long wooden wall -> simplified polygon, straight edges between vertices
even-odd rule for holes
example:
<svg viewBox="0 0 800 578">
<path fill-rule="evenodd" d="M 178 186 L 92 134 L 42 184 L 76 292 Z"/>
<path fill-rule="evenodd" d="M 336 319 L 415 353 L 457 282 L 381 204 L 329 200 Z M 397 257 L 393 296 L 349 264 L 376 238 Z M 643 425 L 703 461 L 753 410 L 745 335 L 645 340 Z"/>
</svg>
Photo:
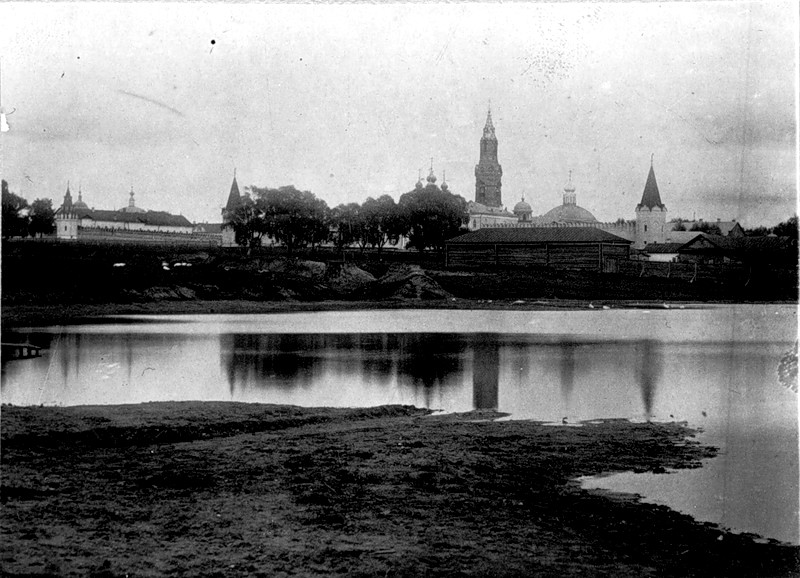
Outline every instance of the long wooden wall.
<svg viewBox="0 0 800 578">
<path fill-rule="evenodd" d="M 447 266 L 458 267 L 534 267 L 549 266 L 561 269 L 590 270 L 598 271 L 608 269 L 604 265 L 607 261 L 628 259 L 629 246 L 604 243 L 542 243 L 538 244 L 481 244 L 447 245 Z"/>
<path fill-rule="evenodd" d="M 172 233 L 147 231 L 125 230 L 120 229 L 114 230 L 94 228 L 78 228 L 78 241 L 106 243 L 122 243 L 168 245 L 185 245 L 215 247 L 221 245 L 221 236 L 207 233 Z M 63 242 L 75 242 L 69 240 Z"/>
</svg>

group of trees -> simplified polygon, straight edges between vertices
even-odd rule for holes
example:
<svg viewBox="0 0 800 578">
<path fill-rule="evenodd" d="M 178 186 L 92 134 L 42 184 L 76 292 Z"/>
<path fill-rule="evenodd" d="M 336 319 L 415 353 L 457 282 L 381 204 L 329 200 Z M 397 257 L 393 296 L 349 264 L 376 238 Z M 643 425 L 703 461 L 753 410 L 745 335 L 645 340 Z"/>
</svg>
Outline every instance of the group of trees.
<svg viewBox="0 0 800 578">
<path fill-rule="evenodd" d="M 760 236 L 772 234 L 782 237 L 790 237 L 796 240 L 798 239 L 798 218 L 796 214 L 788 219 L 771 228 L 769 227 L 761 226 L 751 229 L 745 231 L 748 236 Z"/>
<path fill-rule="evenodd" d="M 315 247 L 330 241 L 341 250 L 347 246 L 371 247 L 380 251 L 389 243 L 396 244 L 403 235 L 409 239 L 408 245 L 421 251 L 428 249 L 442 249 L 445 240 L 461 232 L 467 221 L 466 200 L 432 185 L 403 194 L 397 203 L 388 195 L 367 199 L 361 204 L 355 203 L 341 204 L 332 208 L 309 191 L 301 191 L 292 186 L 273 188 L 248 187 L 236 210 L 227 216 L 225 226 L 233 228 L 237 245 L 251 247 L 260 245 L 264 236 L 286 246 L 289 254 L 299 247 Z"/>
<path fill-rule="evenodd" d="M 22 237 L 51 234 L 55 231 L 55 212 L 53 208 L 51 199 L 36 199 L 30 204 L 22 197 L 10 191 L 6 181 L 2 179 L 2 235 L 4 239 L 15 237 Z"/>
<path fill-rule="evenodd" d="M 760 226 L 744 230 L 747 236 L 764 236 L 772 234 L 776 236 L 798 238 L 798 217 L 795 215 L 773 227 Z M 692 222 L 689 229 L 686 228 L 689 222 L 681 218 L 676 218 L 671 220 L 672 223 L 676 223 L 674 230 L 679 231 L 696 231 L 710 234 L 721 235 L 721 231 L 715 222 Z"/>
</svg>

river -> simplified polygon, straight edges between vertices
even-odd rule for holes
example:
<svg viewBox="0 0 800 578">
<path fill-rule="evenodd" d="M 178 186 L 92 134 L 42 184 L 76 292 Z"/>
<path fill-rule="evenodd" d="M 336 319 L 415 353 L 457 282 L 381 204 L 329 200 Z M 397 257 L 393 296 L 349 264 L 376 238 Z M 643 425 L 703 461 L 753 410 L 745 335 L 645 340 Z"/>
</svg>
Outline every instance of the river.
<svg viewBox="0 0 800 578">
<path fill-rule="evenodd" d="M 582 419 L 622 418 L 634 420 L 682 421 L 704 430 L 698 439 L 721 448 L 720 456 L 707 461 L 702 468 L 660 475 L 628 474 L 585 480 L 583 485 L 631 492 L 729 528 L 798 544 L 798 478 L 797 393 L 779 381 L 777 369 L 783 355 L 794 348 L 797 337 L 797 307 L 786 305 L 740 305 L 674 308 L 549 311 L 482 311 L 420 310 L 300 313 L 264 315 L 164 315 L 115 317 L 87 324 L 5 330 L 7 340 L 30 342 L 48 348 L 42 358 L 2 362 L 2 402 L 18 405 L 120 404 L 172 400 L 214 400 L 339 407 L 408 404 L 451 412 L 487 408 L 510 414 L 510 419 L 528 419 L 577 426 Z"/>
</svg>

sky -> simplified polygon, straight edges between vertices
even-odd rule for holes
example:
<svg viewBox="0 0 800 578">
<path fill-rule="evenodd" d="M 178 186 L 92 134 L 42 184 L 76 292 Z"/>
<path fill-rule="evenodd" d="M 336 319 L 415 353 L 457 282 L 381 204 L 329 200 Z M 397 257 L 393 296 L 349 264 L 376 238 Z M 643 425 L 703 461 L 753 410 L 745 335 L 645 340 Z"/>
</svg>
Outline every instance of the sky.
<svg viewBox="0 0 800 578">
<path fill-rule="evenodd" d="M 745 226 L 774 225 L 797 210 L 797 127 L 798 13 L 796 1 L 770 2 L 559 3 L 271 4 L 159 3 L 0 3 L 0 101 L 10 129 L 0 134 L 0 171 L 12 190 L 29 200 L 51 197 L 60 206 L 68 181 L 75 198 L 79 186 L 89 207 L 112 210 L 125 206 L 132 187 L 139 207 L 185 215 L 189 220 L 218 222 L 235 172 L 240 186 L 276 187 L 290 184 L 312 192 L 332 206 L 387 194 L 397 199 L 433 166 L 440 183 L 444 171 L 452 192 L 474 201 L 480 138 L 490 102 L 498 139 L 504 203 L 509 209 L 524 196 L 537 216 L 560 204 L 570 170 L 579 203 L 602 221 L 633 218 L 652 159 L 661 195 L 671 217 L 740 220 Z"/>
</svg>

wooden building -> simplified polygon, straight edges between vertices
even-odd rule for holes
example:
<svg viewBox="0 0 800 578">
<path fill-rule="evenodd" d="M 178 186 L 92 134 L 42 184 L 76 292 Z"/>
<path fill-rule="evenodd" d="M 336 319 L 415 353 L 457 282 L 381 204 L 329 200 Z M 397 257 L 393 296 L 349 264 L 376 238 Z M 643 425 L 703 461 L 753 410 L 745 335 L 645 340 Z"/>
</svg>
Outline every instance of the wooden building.
<svg viewBox="0 0 800 578">
<path fill-rule="evenodd" d="M 446 265 L 450 267 L 548 267 L 590 271 L 617 272 L 619 261 L 629 259 L 631 241 L 593 227 L 548 227 L 544 228 L 490 228 L 477 230 L 446 241 Z"/>
<path fill-rule="evenodd" d="M 797 265 L 797 241 L 789 237 L 766 236 L 744 237 L 712 235 L 703 233 L 682 246 L 678 250 L 680 261 L 714 264 L 727 263 L 740 263 L 764 265 L 768 264 L 785 265 L 793 267 Z"/>
</svg>

